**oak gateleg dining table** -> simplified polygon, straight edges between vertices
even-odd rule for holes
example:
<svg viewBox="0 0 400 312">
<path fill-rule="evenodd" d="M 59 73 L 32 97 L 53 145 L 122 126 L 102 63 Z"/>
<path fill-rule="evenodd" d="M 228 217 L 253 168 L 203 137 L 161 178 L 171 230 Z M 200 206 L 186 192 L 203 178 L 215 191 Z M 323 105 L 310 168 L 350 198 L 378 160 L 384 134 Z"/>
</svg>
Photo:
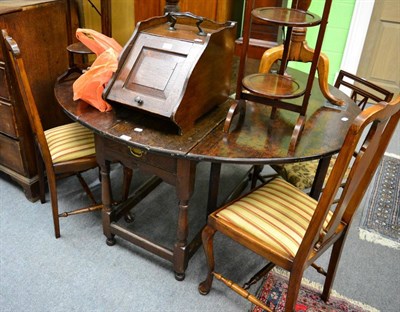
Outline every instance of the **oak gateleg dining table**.
<svg viewBox="0 0 400 312">
<path fill-rule="evenodd" d="M 294 149 L 289 147 L 298 114 L 280 109 L 271 120 L 271 107 L 262 104 L 247 102 L 245 106 L 246 112 L 242 121 L 233 125 L 229 134 L 223 131 L 224 122 L 228 109 L 236 99 L 228 98 L 195 122 L 195 126 L 180 134 L 176 131 L 176 127 L 169 121 L 114 103 L 112 111 L 103 113 L 81 100 L 74 101 L 72 85 L 77 76 L 71 76 L 57 82 L 54 90 L 57 101 L 69 117 L 92 130 L 95 135 L 96 155 L 101 174 L 102 201 L 103 205 L 102 215 L 103 231 L 108 245 L 114 245 L 116 235 L 172 263 L 176 280 L 184 280 L 189 260 L 201 244 L 200 232 L 189 242 L 188 237 L 190 226 L 188 219 L 190 200 L 194 190 L 197 164 L 201 162 L 211 162 L 210 171 L 208 198 L 204 203 L 204 208 L 208 213 L 216 209 L 220 177 L 221 166 L 232 164 L 252 165 L 259 168 L 265 165 L 280 164 L 320 159 L 316 178 L 310 194 L 315 198 L 319 196 L 331 157 L 339 151 L 349 126 L 360 110 L 348 96 L 334 87 L 330 87 L 331 94 L 345 101 L 345 106 L 336 107 L 328 103 L 320 91 L 316 80 L 309 103 L 304 128 L 299 135 Z M 119 220 L 157 186 L 162 181 L 175 186 L 178 202 L 175 244 L 170 247 L 166 247 L 141 235 L 126 227 Z M 119 162 L 129 168 L 136 168 L 143 172 L 150 173 L 151 177 L 125 202 L 113 206 L 111 199 L 110 162 Z"/>
</svg>

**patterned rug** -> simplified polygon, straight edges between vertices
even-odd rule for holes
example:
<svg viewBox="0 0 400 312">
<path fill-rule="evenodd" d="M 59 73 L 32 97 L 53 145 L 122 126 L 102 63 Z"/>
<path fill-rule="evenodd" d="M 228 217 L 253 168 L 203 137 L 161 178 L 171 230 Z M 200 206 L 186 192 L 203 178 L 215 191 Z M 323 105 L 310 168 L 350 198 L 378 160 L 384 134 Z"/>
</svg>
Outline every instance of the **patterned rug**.
<svg viewBox="0 0 400 312">
<path fill-rule="evenodd" d="M 316 283 L 313 283 L 303 279 L 297 302 L 295 309 L 296 312 L 318 312 L 322 311 L 337 312 L 377 312 L 378 310 L 369 306 L 346 298 L 332 291 L 329 302 L 325 303 L 320 297 L 322 286 Z M 277 312 L 284 311 L 285 301 L 288 283 L 287 277 L 273 269 L 265 279 L 262 286 L 259 291 L 257 298 L 266 304 L 272 311 Z M 263 312 L 262 307 L 254 306 L 251 312 Z"/>
<path fill-rule="evenodd" d="M 376 176 L 367 206 L 364 210 L 360 225 L 360 238 L 372 242 L 380 244 L 397 249 L 400 249 L 400 186 L 400 156 L 392 154 L 385 154 L 380 165 L 377 170 Z"/>
</svg>

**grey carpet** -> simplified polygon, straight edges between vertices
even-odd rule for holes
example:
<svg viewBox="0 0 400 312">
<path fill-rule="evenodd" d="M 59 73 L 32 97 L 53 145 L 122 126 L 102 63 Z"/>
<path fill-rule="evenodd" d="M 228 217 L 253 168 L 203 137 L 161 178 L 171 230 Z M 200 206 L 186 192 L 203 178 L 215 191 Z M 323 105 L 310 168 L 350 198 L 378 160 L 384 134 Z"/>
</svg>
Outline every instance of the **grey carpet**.
<svg viewBox="0 0 400 312">
<path fill-rule="evenodd" d="M 106 246 L 102 230 L 100 212 L 61 219 L 61 239 L 55 240 L 49 202 L 44 204 L 27 202 L 20 188 L 5 175 L 0 174 L 0 312 L 89 311 L 249 311 L 250 304 L 216 280 L 209 295 L 201 297 L 197 290 L 198 283 L 204 278 L 206 271 L 204 255 L 201 248 L 189 262 L 185 280 L 181 283 L 175 280 L 170 263 L 118 238 L 115 247 Z M 400 305 L 399 287 L 400 283 L 400 253 L 396 250 L 358 239 L 358 228 L 362 207 L 358 212 L 344 250 L 334 287 L 340 294 L 387 312 L 398 312 Z M 174 242 L 177 200 L 172 187 L 162 183 L 158 190 L 145 199 L 134 211 L 137 218 L 133 226 L 170 246 Z M 215 247 L 224 243 L 225 248 L 216 248 L 217 269 L 236 281 L 244 281 L 253 273 L 262 267 L 263 263 L 259 257 L 251 254 L 238 245 L 217 235 Z M 196 191 L 191 202 L 190 219 L 195 225 L 189 236 L 199 229 L 205 217 L 205 202 L 207 195 L 208 164 L 199 164 Z M 70 177 L 59 184 L 60 209 L 69 209 L 83 204 L 86 200 L 76 179 Z M 247 166 L 225 165 L 223 169 L 221 200 L 247 170 Z M 85 174 L 98 198 L 100 195 L 100 186 L 96 170 Z M 120 166 L 114 166 L 112 173 L 114 193 L 117 198 L 121 183 Z M 313 269 L 309 269 L 304 277 L 320 283 L 324 280 Z M 390 149 L 395 153 L 400 146 L 398 130 Z M 144 178 L 136 173 L 133 188 Z M 320 265 L 326 264 L 327 256 L 319 260 Z"/>
</svg>

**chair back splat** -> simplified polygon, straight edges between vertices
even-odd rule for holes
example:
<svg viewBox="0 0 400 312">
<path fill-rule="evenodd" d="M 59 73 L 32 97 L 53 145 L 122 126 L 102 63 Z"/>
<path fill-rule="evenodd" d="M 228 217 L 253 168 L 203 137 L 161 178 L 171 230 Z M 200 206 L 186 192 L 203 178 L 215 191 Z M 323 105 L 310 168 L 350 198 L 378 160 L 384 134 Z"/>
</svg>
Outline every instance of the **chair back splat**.
<svg viewBox="0 0 400 312">
<path fill-rule="evenodd" d="M 322 230 L 322 224 L 325 219 L 334 200 L 346 172 L 343 168 L 347 168 L 351 166 L 351 169 L 338 203 L 333 209 L 333 214 L 328 225 L 324 230 L 325 234 L 321 238 L 321 242 L 325 242 L 333 237 L 341 222 L 347 225 L 350 224 L 352 218 L 364 195 L 385 151 L 398 122 L 399 118 L 399 97 L 391 103 L 381 102 L 362 112 L 354 121 L 349 130 L 342 147 L 317 206 L 316 211 L 325 210 L 325 214 L 318 222 L 320 225 L 319 230 Z M 362 145 L 358 148 L 358 144 L 365 133 L 368 130 Z M 350 163 L 354 155 L 357 155 L 352 166 Z"/>
<path fill-rule="evenodd" d="M 389 103 L 382 101 L 362 111 L 352 123 L 321 195 L 318 201 L 279 177 L 269 181 L 226 205 L 209 215 L 207 225 L 202 233 L 203 244 L 208 265 L 207 278 L 199 286 L 200 293 L 206 295 L 210 290 L 214 276 L 228 285 L 239 294 L 263 308 L 268 310 L 264 303 L 248 293 L 247 287 L 243 288 L 215 271 L 215 261 L 213 251 L 213 236 L 218 231 L 263 257 L 270 262 L 269 267 L 278 266 L 290 272 L 285 308 L 287 312 L 294 310 L 304 270 L 311 265 L 326 276 L 322 296 L 324 300 L 328 300 L 345 240 L 354 214 L 362 199 L 387 147 L 400 118 L 400 95 Z M 327 272 L 314 264 L 315 260 L 331 247 L 331 255 Z M 348 168 L 350 168 L 342 193 L 338 192 Z M 336 205 L 332 205 L 338 195 L 339 199 Z M 258 272 L 268 273 L 266 268 Z"/>
<path fill-rule="evenodd" d="M 20 97 L 24 104 L 34 136 L 38 143 L 38 147 L 43 158 L 47 173 L 53 171 L 50 151 L 47 143 L 39 113 L 31 89 L 19 47 L 12 37 L 8 36 L 7 32 L 3 30 L 2 32 L 9 55 L 6 55 L 12 65 L 14 71 L 10 71 L 10 77 L 16 81 L 19 87 L 19 93 L 15 91 L 16 95 Z"/>
<path fill-rule="evenodd" d="M 377 85 L 362 78 L 352 74 L 341 69 L 336 80 L 334 86 L 339 89 L 343 86 L 351 90 L 350 96 L 358 105 L 363 111 L 368 103 L 376 103 L 381 101 L 385 101 L 389 102 L 393 97 L 393 93 Z"/>
<path fill-rule="evenodd" d="M 362 78 L 345 71 L 341 69 L 335 82 L 335 87 L 344 91 L 349 89 L 351 99 L 363 110 L 370 105 L 374 105 L 382 101 L 388 102 L 392 100 L 394 94 L 392 92 Z M 316 160 L 297 163 L 272 165 L 273 169 L 286 180 L 301 189 L 307 189 L 314 187 L 315 173 L 316 173 L 319 161 Z M 328 177 L 336 160 L 336 154 L 331 159 L 328 170 L 327 175 Z M 318 195 L 322 186 L 319 186 L 318 191 L 312 190 Z M 348 172 L 346 172 L 343 182 L 346 180 Z"/>
</svg>

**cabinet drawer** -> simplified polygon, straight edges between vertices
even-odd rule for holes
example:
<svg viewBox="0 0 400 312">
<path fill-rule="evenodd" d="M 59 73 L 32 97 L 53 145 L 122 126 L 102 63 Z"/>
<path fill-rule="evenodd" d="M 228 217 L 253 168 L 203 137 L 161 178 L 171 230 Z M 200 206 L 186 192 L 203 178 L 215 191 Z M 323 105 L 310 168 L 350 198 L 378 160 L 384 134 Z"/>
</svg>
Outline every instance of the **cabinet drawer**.
<svg viewBox="0 0 400 312">
<path fill-rule="evenodd" d="M 8 103 L 0 99 L 0 132 L 8 135 L 16 139 L 19 135 L 17 130 L 15 116 L 13 107 Z"/>
<path fill-rule="evenodd" d="M 0 163 L 9 168 L 23 175 L 26 174 L 23 163 L 21 149 L 19 141 L 17 141 L 0 134 Z"/>
<path fill-rule="evenodd" d="M 0 99 L 10 100 L 11 98 L 9 92 L 8 84 L 7 82 L 5 68 L 5 64 L 2 62 L 0 62 Z"/>
</svg>

